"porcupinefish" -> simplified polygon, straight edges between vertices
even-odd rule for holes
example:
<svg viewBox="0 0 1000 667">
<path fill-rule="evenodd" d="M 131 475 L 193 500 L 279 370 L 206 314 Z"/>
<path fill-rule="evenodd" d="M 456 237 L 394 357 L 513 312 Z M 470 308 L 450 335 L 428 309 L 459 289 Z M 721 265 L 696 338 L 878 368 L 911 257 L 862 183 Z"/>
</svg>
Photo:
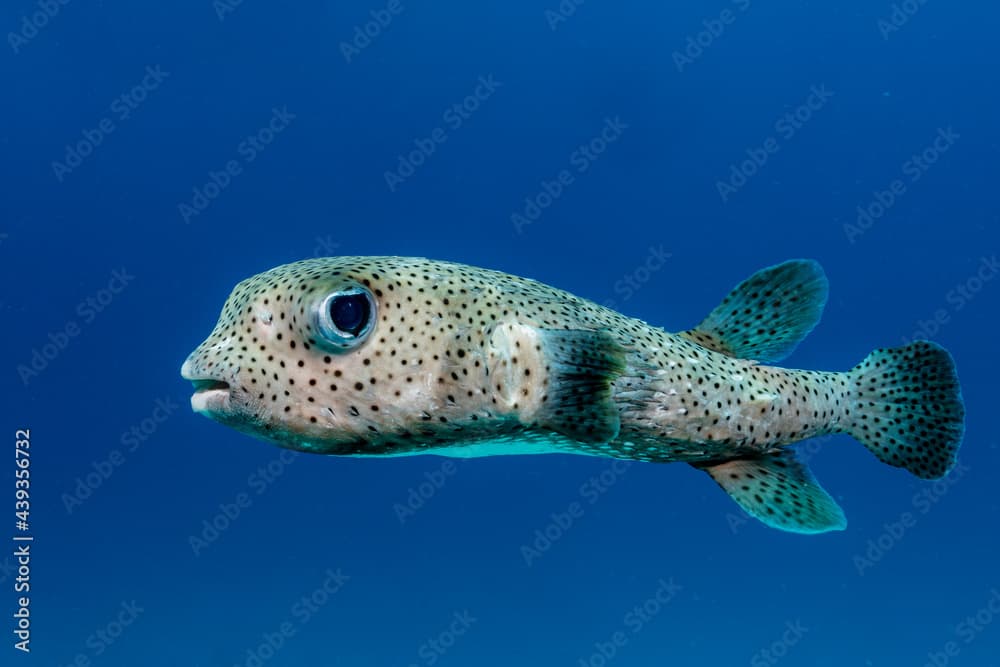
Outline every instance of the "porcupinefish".
<svg viewBox="0 0 1000 667">
<path fill-rule="evenodd" d="M 746 512 L 772 527 L 798 533 L 820 533 L 847 527 L 843 512 L 789 446 L 815 436 L 845 432 L 860 441 L 880 460 L 928 480 L 943 477 L 953 467 L 964 432 L 964 408 L 953 359 L 942 347 L 927 341 L 876 351 L 847 373 L 792 370 L 772 365 L 786 357 L 817 324 L 827 299 L 828 282 L 819 264 L 801 259 L 765 269 L 741 284 L 696 328 L 674 334 L 540 282 L 459 264 L 403 257 L 337 257 L 306 260 L 274 268 L 237 284 L 211 334 L 186 360 L 180 373 L 194 384 L 193 410 L 231 427 L 292 450 L 342 456 L 390 456 L 428 454 L 460 457 L 549 453 L 580 454 L 659 463 L 683 461 L 709 474 Z"/>
</svg>

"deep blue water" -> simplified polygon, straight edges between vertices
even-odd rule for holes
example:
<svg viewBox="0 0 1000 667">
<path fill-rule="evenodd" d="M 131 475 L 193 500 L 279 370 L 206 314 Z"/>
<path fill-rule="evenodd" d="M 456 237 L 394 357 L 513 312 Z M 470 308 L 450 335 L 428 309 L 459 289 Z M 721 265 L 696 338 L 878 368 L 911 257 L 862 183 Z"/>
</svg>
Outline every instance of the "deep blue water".
<svg viewBox="0 0 1000 667">
<path fill-rule="evenodd" d="M 13 559 L 0 560 L 3 664 L 191 666 L 518 665 L 953 665 L 1000 665 L 1000 552 L 996 415 L 998 268 L 998 55 L 993 5 L 926 2 L 773 3 L 717 0 L 672 8 L 594 0 L 532 3 L 218 3 L 12 2 L 3 5 L 0 239 L 5 354 L 1 537 L 14 536 L 15 429 L 31 429 L 31 656 L 15 651 Z M 807 448 L 816 474 L 848 512 L 848 531 L 813 538 L 779 533 L 746 519 L 708 477 L 684 465 L 611 468 L 608 460 L 554 456 L 462 460 L 297 458 L 191 413 L 179 364 L 210 330 L 232 285 L 245 277 L 297 258 L 337 254 L 430 256 L 531 276 L 676 331 L 696 324 L 740 279 L 792 256 L 818 258 L 831 276 L 832 296 L 823 322 L 786 365 L 812 369 L 847 370 L 873 349 L 927 336 L 950 348 L 958 363 L 968 407 L 968 432 L 956 474 L 936 486 L 884 465 L 846 435 Z"/>
</svg>

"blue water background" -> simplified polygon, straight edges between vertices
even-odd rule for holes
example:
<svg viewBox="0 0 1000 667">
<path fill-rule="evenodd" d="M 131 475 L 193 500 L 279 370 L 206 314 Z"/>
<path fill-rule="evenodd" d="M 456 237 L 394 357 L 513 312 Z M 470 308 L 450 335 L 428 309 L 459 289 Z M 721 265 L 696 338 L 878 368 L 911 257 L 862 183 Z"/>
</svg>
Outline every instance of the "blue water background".
<svg viewBox="0 0 1000 667">
<path fill-rule="evenodd" d="M 1 535 L 13 534 L 13 430 L 31 428 L 33 447 L 32 655 L 13 651 L 10 559 L 0 573 L 5 665 L 185 666 L 528 665 L 851 665 L 1000 665 L 1000 557 L 996 407 L 998 296 L 998 87 L 997 8 L 987 3 L 914 2 L 894 16 L 891 2 L 787 3 L 704 1 L 665 8 L 656 3 L 587 0 L 555 19 L 556 1 L 473 3 L 350 2 L 263 3 L 69 1 L 32 32 L 41 4 L 12 0 L 0 9 L 0 30 L 20 36 L 0 46 L 0 75 L 5 93 L 0 131 L 0 307 L 5 351 Z M 445 464 L 445 459 L 346 460 L 303 456 L 279 465 L 280 451 L 190 413 L 179 364 L 210 330 L 232 285 L 259 270 L 317 254 L 419 254 L 531 276 L 675 331 L 694 325 L 738 282 L 759 268 L 793 257 L 816 257 L 829 273 L 833 293 L 823 322 L 787 364 L 812 369 L 847 370 L 873 349 L 923 335 L 948 346 L 957 360 L 970 412 L 960 474 L 937 488 L 879 463 L 857 442 L 838 436 L 812 449 L 811 466 L 849 515 L 848 531 L 814 538 L 783 534 L 748 521 L 707 476 L 683 465 L 635 465 L 619 475 L 600 459 L 559 456 L 495 458 Z M 242 143 L 269 124 L 276 110 L 295 117 L 252 157 Z M 185 211 L 231 161 L 240 169 L 195 215 Z M 581 162 L 578 152 L 611 121 L 621 128 L 600 154 Z M 76 333 L 28 376 L 22 370 L 69 326 Z M 207 547 L 191 547 L 208 520 L 227 525 Z M 127 284 L 98 310 L 87 303 L 123 275 Z M 564 169 L 572 179 L 554 200 L 536 199 Z M 511 215 L 526 214 L 526 198 L 550 204 L 520 229 Z M 228 525 L 217 516 L 243 492 L 250 501 Z M 421 161 L 402 182 L 386 182 L 403 159 Z M 318 594 L 332 571 L 348 579 L 335 594 Z M 123 604 L 143 609 L 125 628 L 115 626 Z M 418 511 L 399 518 L 412 490 L 426 497 Z M 374 11 L 386 25 L 355 41 Z M 432 154 L 409 156 L 440 127 Z M 588 481 L 602 474 L 611 481 L 595 499 Z M 315 594 L 324 603 L 306 614 L 299 600 Z M 460 125 L 446 113 L 456 104 L 469 104 Z M 577 502 L 572 527 L 553 528 Z M 746 182 L 719 194 L 737 169 Z M 281 468 L 263 487 L 259 468 Z"/>
</svg>

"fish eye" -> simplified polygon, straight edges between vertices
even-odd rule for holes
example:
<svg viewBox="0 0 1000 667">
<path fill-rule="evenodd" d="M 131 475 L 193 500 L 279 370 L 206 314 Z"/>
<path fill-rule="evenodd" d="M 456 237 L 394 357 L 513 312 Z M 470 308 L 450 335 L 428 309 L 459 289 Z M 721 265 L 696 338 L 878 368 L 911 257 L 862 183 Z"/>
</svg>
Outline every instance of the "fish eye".
<svg viewBox="0 0 1000 667">
<path fill-rule="evenodd" d="M 375 299 L 371 293 L 359 287 L 354 287 L 333 292 L 320 302 L 316 314 L 319 332 L 328 344 L 335 349 L 343 351 L 353 349 L 362 343 L 374 328 L 376 305 Z"/>
</svg>

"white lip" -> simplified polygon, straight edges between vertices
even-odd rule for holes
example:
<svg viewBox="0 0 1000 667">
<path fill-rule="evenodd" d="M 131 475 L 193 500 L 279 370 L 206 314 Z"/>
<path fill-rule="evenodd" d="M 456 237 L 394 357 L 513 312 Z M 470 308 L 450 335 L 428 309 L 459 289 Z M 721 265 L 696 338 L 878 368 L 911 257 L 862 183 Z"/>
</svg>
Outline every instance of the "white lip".
<svg viewBox="0 0 1000 667">
<path fill-rule="evenodd" d="M 191 398 L 191 406 L 193 411 L 203 414 L 208 414 L 228 411 L 229 405 L 230 391 L 227 389 L 208 389 L 199 391 L 193 394 Z"/>
</svg>

